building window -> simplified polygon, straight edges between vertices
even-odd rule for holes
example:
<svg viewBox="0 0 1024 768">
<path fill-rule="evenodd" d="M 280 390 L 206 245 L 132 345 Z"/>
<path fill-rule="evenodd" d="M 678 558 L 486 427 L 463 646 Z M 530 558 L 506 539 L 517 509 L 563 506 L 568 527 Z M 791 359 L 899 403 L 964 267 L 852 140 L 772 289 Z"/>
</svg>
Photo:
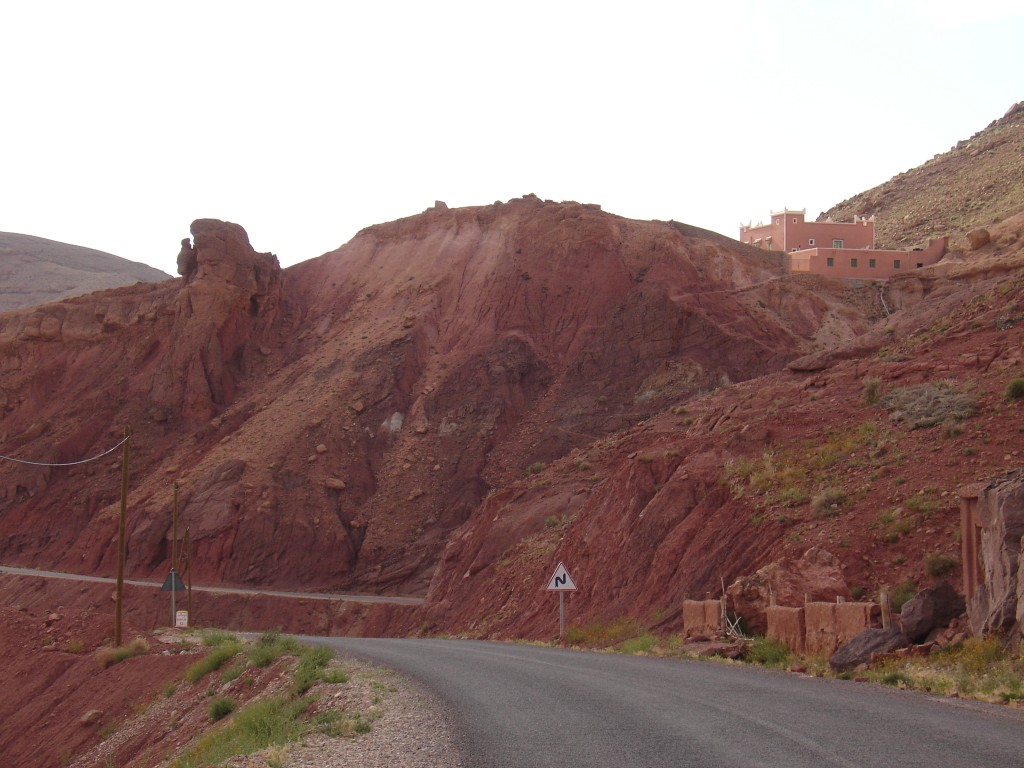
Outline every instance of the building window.
<svg viewBox="0 0 1024 768">
<path fill-rule="evenodd" d="M 810 238 L 808 242 L 809 242 L 809 246 L 814 246 L 815 244 L 815 240 L 814 238 Z"/>
<path fill-rule="evenodd" d="M 844 241 L 841 239 L 834 239 L 832 246 L 833 248 L 840 249 L 844 247 Z"/>
<path fill-rule="evenodd" d="M 901 267 L 901 261 L 898 259 L 894 259 L 893 264 L 893 268 L 896 269 L 900 269 Z"/>
<path fill-rule="evenodd" d="M 792 221 L 794 224 L 798 223 L 798 222 L 797 218 L 794 217 Z"/>
<path fill-rule="evenodd" d="M 851 268 L 856 268 L 858 265 L 857 261 L 858 262 L 857 258 L 851 258 L 850 260 L 850 264 Z"/>
<path fill-rule="evenodd" d="M 919 268 L 923 268 L 923 263 L 917 263 L 916 268 L 921 269 Z"/>
<path fill-rule="evenodd" d="M 876 260 L 874 259 L 869 259 L 869 268 L 875 268 L 876 266 Z"/>
<path fill-rule="evenodd" d="M 781 224 L 781 219 L 776 219 L 775 224 L 777 225 Z"/>
<path fill-rule="evenodd" d="M 826 263 L 827 267 L 833 267 L 834 265 L 834 260 L 831 256 L 826 259 Z"/>
</svg>

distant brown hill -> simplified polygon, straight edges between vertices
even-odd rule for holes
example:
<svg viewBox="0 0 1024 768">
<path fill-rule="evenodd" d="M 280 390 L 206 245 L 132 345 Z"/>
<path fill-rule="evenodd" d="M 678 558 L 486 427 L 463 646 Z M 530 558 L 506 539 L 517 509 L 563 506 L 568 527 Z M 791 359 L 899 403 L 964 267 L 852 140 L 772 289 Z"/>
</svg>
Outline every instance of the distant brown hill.
<svg viewBox="0 0 1024 768">
<path fill-rule="evenodd" d="M 142 263 L 130 261 L 108 253 L 28 235 L 0 232 L 0 312 L 29 307 L 106 289 L 134 284 L 138 282 L 158 282 L 169 279 L 170 275 Z"/>
<path fill-rule="evenodd" d="M 1024 210 L 1024 100 L 1011 107 L 1005 115 L 968 139 L 960 141 L 947 152 L 937 155 L 923 165 L 900 174 L 880 185 L 849 198 L 819 216 L 819 222 L 830 216 L 837 221 L 852 220 L 854 215 L 877 216 L 876 239 L 879 247 L 914 247 L 924 244 L 928 239 L 948 234 L 952 236 L 952 246 L 957 248 L 957 236 L 979 227 L 988 227 Z"/>
</svg>

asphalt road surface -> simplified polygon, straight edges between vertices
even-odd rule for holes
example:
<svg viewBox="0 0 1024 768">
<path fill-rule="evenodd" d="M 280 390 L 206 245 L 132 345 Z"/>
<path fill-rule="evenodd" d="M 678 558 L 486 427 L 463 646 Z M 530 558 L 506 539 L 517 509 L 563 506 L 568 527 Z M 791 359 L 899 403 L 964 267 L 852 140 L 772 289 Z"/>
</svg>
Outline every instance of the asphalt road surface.
<svg viewBox="0 0 1024 768">
<path fill-rule="evenodd" d="M 753 668 L 708 663 L 570 651 L 542 647 L 469 641 L 332 638 L 307 638 L 403 672 L 421 681 L 447 705 L 460 738 L 465 764 L 473 768 L 616 768 L 631 767 L 800 768 L 851 767 L 936 768 L 1024 768 L 1024 717 L 1018 711 L 848 681 L 812 678 Z"/>
</svg>

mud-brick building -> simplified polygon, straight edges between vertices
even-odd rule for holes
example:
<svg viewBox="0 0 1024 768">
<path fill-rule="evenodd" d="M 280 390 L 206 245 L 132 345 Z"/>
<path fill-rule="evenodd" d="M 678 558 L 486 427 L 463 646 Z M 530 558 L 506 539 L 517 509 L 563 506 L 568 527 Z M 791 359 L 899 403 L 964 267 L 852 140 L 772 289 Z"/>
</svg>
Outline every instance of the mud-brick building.
<svg viewBox="0 0 1024 768">
<path fill-rule="evenodd" d="M 770 223 L 740 225 L 740 241 L 767 250 L 785 252 L 788 271 L 795 274 L 804 273 L 851 279 L 886 279 L 912 270 L 936 264 L 946 253 L 948 239 L 944 237 L 931 241 L 927 247 L 908 251 L 875 249 L 874 236 L 875 216 L 867 218 L 855 216 L 853 222 L 805 222 L 806 209 L 799 211 L 785 209 L 772 213 Z"/>
<path fill-rule="evenodd" d="M 772 213 L 770 221 L 753 226 L 749 223 L 740 227 L 740 241 L 769 250 L 789 252 L 818 247 L 828 247 L 836 249 L 874 249 L 874 216 L 867 218 L 855 216 L 854 222 L 805 222 L 806 208 L 800 211 L 784 209 Z"/>
</svg>

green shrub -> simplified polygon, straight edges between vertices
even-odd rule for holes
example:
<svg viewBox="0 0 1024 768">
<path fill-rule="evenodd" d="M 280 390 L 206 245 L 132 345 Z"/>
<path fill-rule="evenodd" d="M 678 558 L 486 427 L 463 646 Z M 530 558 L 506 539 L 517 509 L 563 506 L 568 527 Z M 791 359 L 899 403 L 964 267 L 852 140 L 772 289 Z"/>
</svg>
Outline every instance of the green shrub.
<svg viewBox="0 0 1024 768">
<path fill-rule="evenodd" d="M 320 678 L 321 672 L 334 656 L 333 652 L 325 647 L 320 646 L 316 647 L 307 647 L 301 654 L 299 661 L 293 674 L 293 694 L 300 697 L 307 692 Z"/>
<path fill-rule="evenodd" d="M 199 681 L 209 673 L 219 669 L 241 650 L 241 646 L 236 644 L 215 646 L 208 654 L 188 668 L 185 673 L 185 678 L 192 683 Z"/>
<path fill-rule="evenodd" d="M 778 500 L 780 504 L 791 507 L 800 505 L 804 503 L 808 500 L 808 495 L 800 488 L 796 486 L 787 486 L 780 491 L 778 495 Z"/>
<path fill-rule="evenodd" d="M 226 683 L 231 682 L 241 676 L 246 667 L 244 663 L 236 663 L 231 666 L 222 672 L 221 677 L 222 682 Z"/>
<path fill-rule="evenodd" d="M 238 638 L 232 633 L 216 629 L 208 629 L 203 631 L 201 636 L 203 645 L 211 647 L 230 644 L 235 645 L 239 644 Z"/>
<path fill-rule="evenodd" d="M 211 702 L 209 708 L 209 717 L 212 722 L 219 721 L 234 711 L 236 704 L 232 699 L 222 696 L 217 696 Z"/>
<path fill-rule="evenodd" d="M 1024 397 L 1024 378 L 1013 378 L 1007 385 L 1005 393 L 1006 400 L 1017 400 Z"/>
<path fill-rule="evenodd" d="M 528 472 L 531 474 L 537 474 L 543 471 L 546 467 L 545 463 L 539 462 L 535 462 L 528 467 Z"/>
<path fill-rule="evenodd" d="M 772 667 L 782 666 L 790 657 L 792 652 L 785 643 L 771 638 L 762 636 L 754 638 L 744 653 L 744 659 L 750 662 Z"/>
<path fill-rule="evenodd" d="M 871 378 L 864 381 L 864 396 L 865 402 L 873 405 L 879 401 L 881 381 L 876 378 Z"/>
<path fill-rule="evenodd" d="M 650 634 L 644 634 L 637 637 L 626 640 L 619 644 L 617 648 L 621 653 L 632 654 L 648 653 L 656 644 L 656 638 Z"/>
<path fill-rule="evenodd" d="M 930 576 L 937 579 L 945 578 L 953 572 L 959 563 L 956 558 L 946 554 L 940 553 L 929 553 L 924 556 L 924 565 L 926 573 Z"/>
<path fill-rule="evenodd" d="M 350 738 L 356 735 L 367 733 L 372 729 L 370 723 L 357 712 L 351 713 L 335 710 L 328 710 L 318 714 L 315 719 L 316 725 L 319 730 L 331 738 Z"/>
<path fill-rule="evenodd" d="M 95 657 L 104 668 L 108 667 L 135 656 L 147 653 L 151 649 L 148 643 L 143 637 L 136 637 L 126 645 L 117 647 L 105 647 L 98 650 Z"/>
<path fill-rule="evenodd" d="M 234 756 L 251 754 L 271 746 L 284 744 L 299 739 L 309 728 L 302 718 L 309 704 L 305 699 L 289 700 L 278 697 L 270 697 L 257 700 L 238 711 L 227 725 L 204 735 L 183 756 L 173 763 L 174 768 L 197 768 L 204 766 L 217 765 Z"/>
<path fill-rule="evenodd" d="M 248 650 L 250 662 L 254 667 L 261 668 L 268 666 L 281 656 L 290 655 L 300 655 L 302 647 L 300 643 L 290 638 L 284 637 L 274 631 L 263 634 Z"/>
<path fill-rule="evenodd" d="M 327 684 L 340 684 L 349 682 L 349 677 L 343 670 L 335 668 L 336 669 L 326 669 L 321 672 L 320 679 Z"/>
<path fill-rule="evenodd" d="M 889 592 L 889 601 L 891 609 L 895 612 L 899 612 L 905 603 L 917 594 L 918 588 L 916 582 L 912 579 L 907 579 Z"/>
</svg>

